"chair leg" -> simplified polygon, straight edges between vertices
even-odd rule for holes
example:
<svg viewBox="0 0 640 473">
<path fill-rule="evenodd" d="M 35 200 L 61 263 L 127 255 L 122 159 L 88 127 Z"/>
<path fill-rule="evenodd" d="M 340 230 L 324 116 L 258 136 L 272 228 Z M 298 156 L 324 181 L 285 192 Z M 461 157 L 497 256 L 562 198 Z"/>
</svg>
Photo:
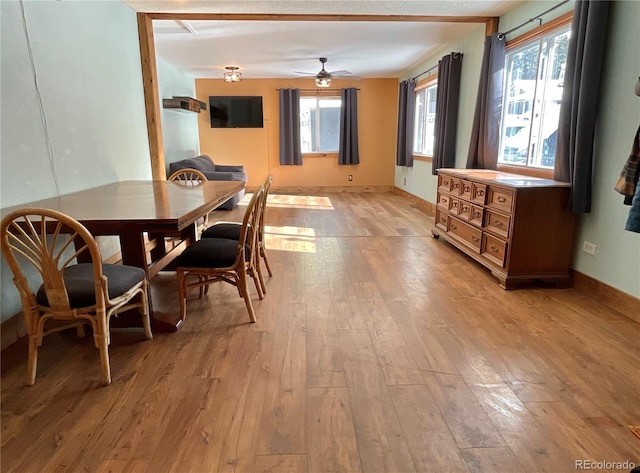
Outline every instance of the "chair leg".
<svg viewBox="0 0 640 473">
<path fill-rule="evenodd" d="M 141 298 L 141 304 L 140 311 L 144 330 L 145 338 L 148 339 L 152 339 L 153 337 L 151 326 L 149 310 L 148 297 L 148 284 L 145 280 L 144 289 L 140 296 Z"/>
<path fill-rule="evenodd" d="M 260 255 L 264 261 L 266 267 L 269 275 L 271 278 L 273 275 L 269 262 L 266 251 L 264 247 L 264 243 L 263 242 L 260 246 Z"/>
<path fill-rule="evenodd" d="M 186 317 L 186 304 L 187 290 L 185 286 L 186 282 L 186 278 L 184 272 L 180 270 L 177 271 L 178 290 L 180 306 L 180 320 L 184 321 Z"/>
<path fill-rule="evenodd" d="M 255 323 L 256 319 L 254 309 L 250 297 L 247 285 L 247 274 L 245 268 L 241 268 L 238 272 L 238 288 L 241 295 L 244 298 L 246 307 L 248 311 L 251 323 Z"/>
<path fill-rule="evenodd" d="M 100 354 L 101 369 L 101 373 L 103 384 L 107 385 L 111 384 L 110 363 L 109 361 L 108 346 L 108 338 L 107 334 L 96 334 L 94 338 Z"/>
<path fill-rule="evenodd" d="M 27 377 L 27 385 L 32 386 L 35 382 L 36 373 L 37 369 L 38 347 L 38 335 L 31 335 L 29 338 L 28 356 Z"/>
<path fill-rule="evenodd" d="M 256 256 L 254 264 L 260 284 L 262 291 L 262 295 L 266 295 L 267 291 L 266 290 L 266 286 L 261 267 L 260 258 L 256 251 Z"/>
</svg>

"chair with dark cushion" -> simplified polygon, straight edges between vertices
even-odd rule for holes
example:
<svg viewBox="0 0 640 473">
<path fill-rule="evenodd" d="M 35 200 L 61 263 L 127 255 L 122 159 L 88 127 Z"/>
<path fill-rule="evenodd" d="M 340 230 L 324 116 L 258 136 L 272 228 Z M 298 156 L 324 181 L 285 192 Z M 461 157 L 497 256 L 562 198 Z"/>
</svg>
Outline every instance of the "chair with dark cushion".
<svg viewBox="0 0 640 473">
<path fill-rule="evenodd" d="M 273 177 L 269 174 L 263 185 L 264 192 L 260 204 L 260 213 L 258 227 L 258 233 L 257 250 L 255 253 L 255 260 L 254 264 L 257 271 L 263 293 L 266 294 L 266 285 L 262 273 L 260 258 L 263 260 L 270 278 L 273 275 L 266 251 L 265 238 L 264 239 L 265 229 L 265 215 L 268 195 Z M 240 237 L 241 229 L 241 224 L 237 222 L 217 222 L 206 229 L 201 236 L 203 238 L 217 238 L 228 239 L 237 241 Z"/>
<path fill-rule="evenodd" d="M 208 180 L 231 181 L 242 181 L 246 182 L 247 178 L 243 165 L 225 165 L 215 164 L 213 160 L 207 155 L 200 155 L 195 157 L 181 160 L 170 163 L 169 168 L 169 176 L 182 169 L 194 169 L 203 173 Z M 218 209 L 227 210 L 232 210 L 238 203 L 244 195 L 244 189 L 236 195 L 220 206 Z"/>
<path fill-rule="evenodd" d="M 186 317 L 186 305 L 189 288 L 200 288 L 199 298 L 203 296 L 202 288 L 206 288 L 211 284 L 217 282 L 225 282 L 237 287 L 240 297 L 244 298 L 251 322 L 256 322 L 255 314 L 251 300 L 247 283 L 248 277 L 252 277 L 260 300 L 264 297 L 254 264 L 255 260 L 254 255 L 257 250 L 257 233 L 249 230 L 257 227 L 259 215 L 259 203 L 264 192 L 261 186 L 254 194 L 246 209 L 240 231 L 239 240 L 234 240 L 219 238 L 211 238 L 201 239 L 188 246 L 173 262 L 176 267 L 180 305 L 180 317 L 183 321 Z"/>
<path fill-rule="evenodd" d="M 102 382 L 107 385 L 111 383 L 108 347 L 110 343 L 109 321 L 112 315 L 137 308 L 142 318 L 145 338 L 152 339 L 148 305 L 148 285 L 145 272 L 140 268 L 122 265 L 104 264 L 98 244 L 89 231 L 72 217 L 53 210 L 32 208 L 26 208 L 9 213 L 0 223 L 0 233 L 2 252 L 14 276 L 13 280 L 20 294 L 29 340 L 27 384 L 34 385 L 36 376 L 38 349 L 42 344 L 43 336 L 62 330 L 75 327 L 79 336 L 84 336 L 84 325 L 90 325 L 93 330 L 94 343 L 100 353 Z M 39 281 L 31 282 L 23 270 L 30 266 L 40 275 Z M 45 331 L 45 326 L 50 319 L 61 322 Z"/>
</svg>

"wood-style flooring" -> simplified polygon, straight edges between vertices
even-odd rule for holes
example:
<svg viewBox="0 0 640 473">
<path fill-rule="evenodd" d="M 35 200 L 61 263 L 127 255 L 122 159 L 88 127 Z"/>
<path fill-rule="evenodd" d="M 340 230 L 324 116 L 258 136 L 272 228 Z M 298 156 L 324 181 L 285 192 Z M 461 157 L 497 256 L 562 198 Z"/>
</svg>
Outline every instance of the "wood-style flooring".
<svg viewBox="0 0 640 473">
<path fill-rule="evenodd" d="M 27 345 L 19 343 L 3 353 L 1 472 L 253 473 L 266 472 L 374 472 L 555 473 L 576 471 L 577 462 L 612 462 L 599 471 L 617 471 L 615 462 L 640 462 L 640 441 L 627 427 L 640 424 L 640 324 L 571 289 L 534 287 L 504 292 L 488 271 L 446 243 L 430 237 L 433 220 L 396 194 L 336 193 L 319 196 L 270 195 L 267 217 L 267 246 L 275 277 L 267 279 L 267 297 L 259 302 L 251 285 L 258 322 L 250 325 L 244 303 L 233 286 L 216 284 L 202 300 L 193 292 L 181 330 L 145 341 L 140 330 L 114 331 L 110 349 L 113 383 L 106 388 L 99 384 L 99 359 L 90 336 L 80 340 L 72 333 L 50 335 L 41 349 L 35 386 L 25 387 Z M 163 272 L 152 281 L 154 309 L 159 312 L 178 312 L 176 275 Z M 210 219 L 240 220 L 244 206 L 230 212 L 215 212 Z"/>
</svg>

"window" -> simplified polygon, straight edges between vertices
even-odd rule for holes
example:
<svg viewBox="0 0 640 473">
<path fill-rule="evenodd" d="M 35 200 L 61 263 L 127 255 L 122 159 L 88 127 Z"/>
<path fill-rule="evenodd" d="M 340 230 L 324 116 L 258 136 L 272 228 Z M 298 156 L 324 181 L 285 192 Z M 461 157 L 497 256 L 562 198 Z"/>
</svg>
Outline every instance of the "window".
<svg viewBox="0 0 640 473">
<path fill-rule="evenodd" d="M 339 96 L 304 96 L 300 98 L 300 129 L 301 149 L 302 153 L 337 153 L 339 145 L 341 100 Z"/>
<path fill-rule="evenodd" d="M 508 51 L 505 60 L 505 81 L 503 111 L 501 123 L 499 164 L 541 170 L 552 170 L 554 166 L 561 99 L 562 101 L 564 75 L 570 31 L 570 24 L 565 25 L 539 35 L 530 35 L 534 38 L 510 48 L 507 44 Z"/>
<path fill-rule="evenodd" d="M 427 86 L 416 91 L 415 94 L 415 110 L 414 133 L 414 147 L 413 152 L 420 155 L 433 156 L 434 149 L 435 133 L 436 100 L 437 94 L 437 81 L 431 80 Z"/>
</svg>

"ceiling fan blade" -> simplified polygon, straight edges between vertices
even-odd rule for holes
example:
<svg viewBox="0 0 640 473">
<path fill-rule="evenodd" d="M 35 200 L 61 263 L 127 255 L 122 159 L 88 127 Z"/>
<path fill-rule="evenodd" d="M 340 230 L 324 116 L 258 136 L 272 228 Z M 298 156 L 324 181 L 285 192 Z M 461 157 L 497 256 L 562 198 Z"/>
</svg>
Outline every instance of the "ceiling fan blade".
<svg viewBox="0 0 640 473">
<path fill-rule="evenodd" d="M 293 71 L 293 73 L 298 74 L 302 74 L 307 76 L 314 77 L 318 74 L 317 73 L 307 72 L 297 71 Z"/>
<path fill-rule="evenodd" d="M 336 71 L 332 71 L 328 73 L 332 75 L 332 76 L 345 75 L 349 75 L 353 74 L 349 71 L 345 70 L 338 70 Z"/>
<path fill-rule="evenodd" d="M 359 76 L 351 75 L 333 75 L 332 77 L 333 79 L 350 80 L 359 80 L 363 77 Z"/>
</svg>

